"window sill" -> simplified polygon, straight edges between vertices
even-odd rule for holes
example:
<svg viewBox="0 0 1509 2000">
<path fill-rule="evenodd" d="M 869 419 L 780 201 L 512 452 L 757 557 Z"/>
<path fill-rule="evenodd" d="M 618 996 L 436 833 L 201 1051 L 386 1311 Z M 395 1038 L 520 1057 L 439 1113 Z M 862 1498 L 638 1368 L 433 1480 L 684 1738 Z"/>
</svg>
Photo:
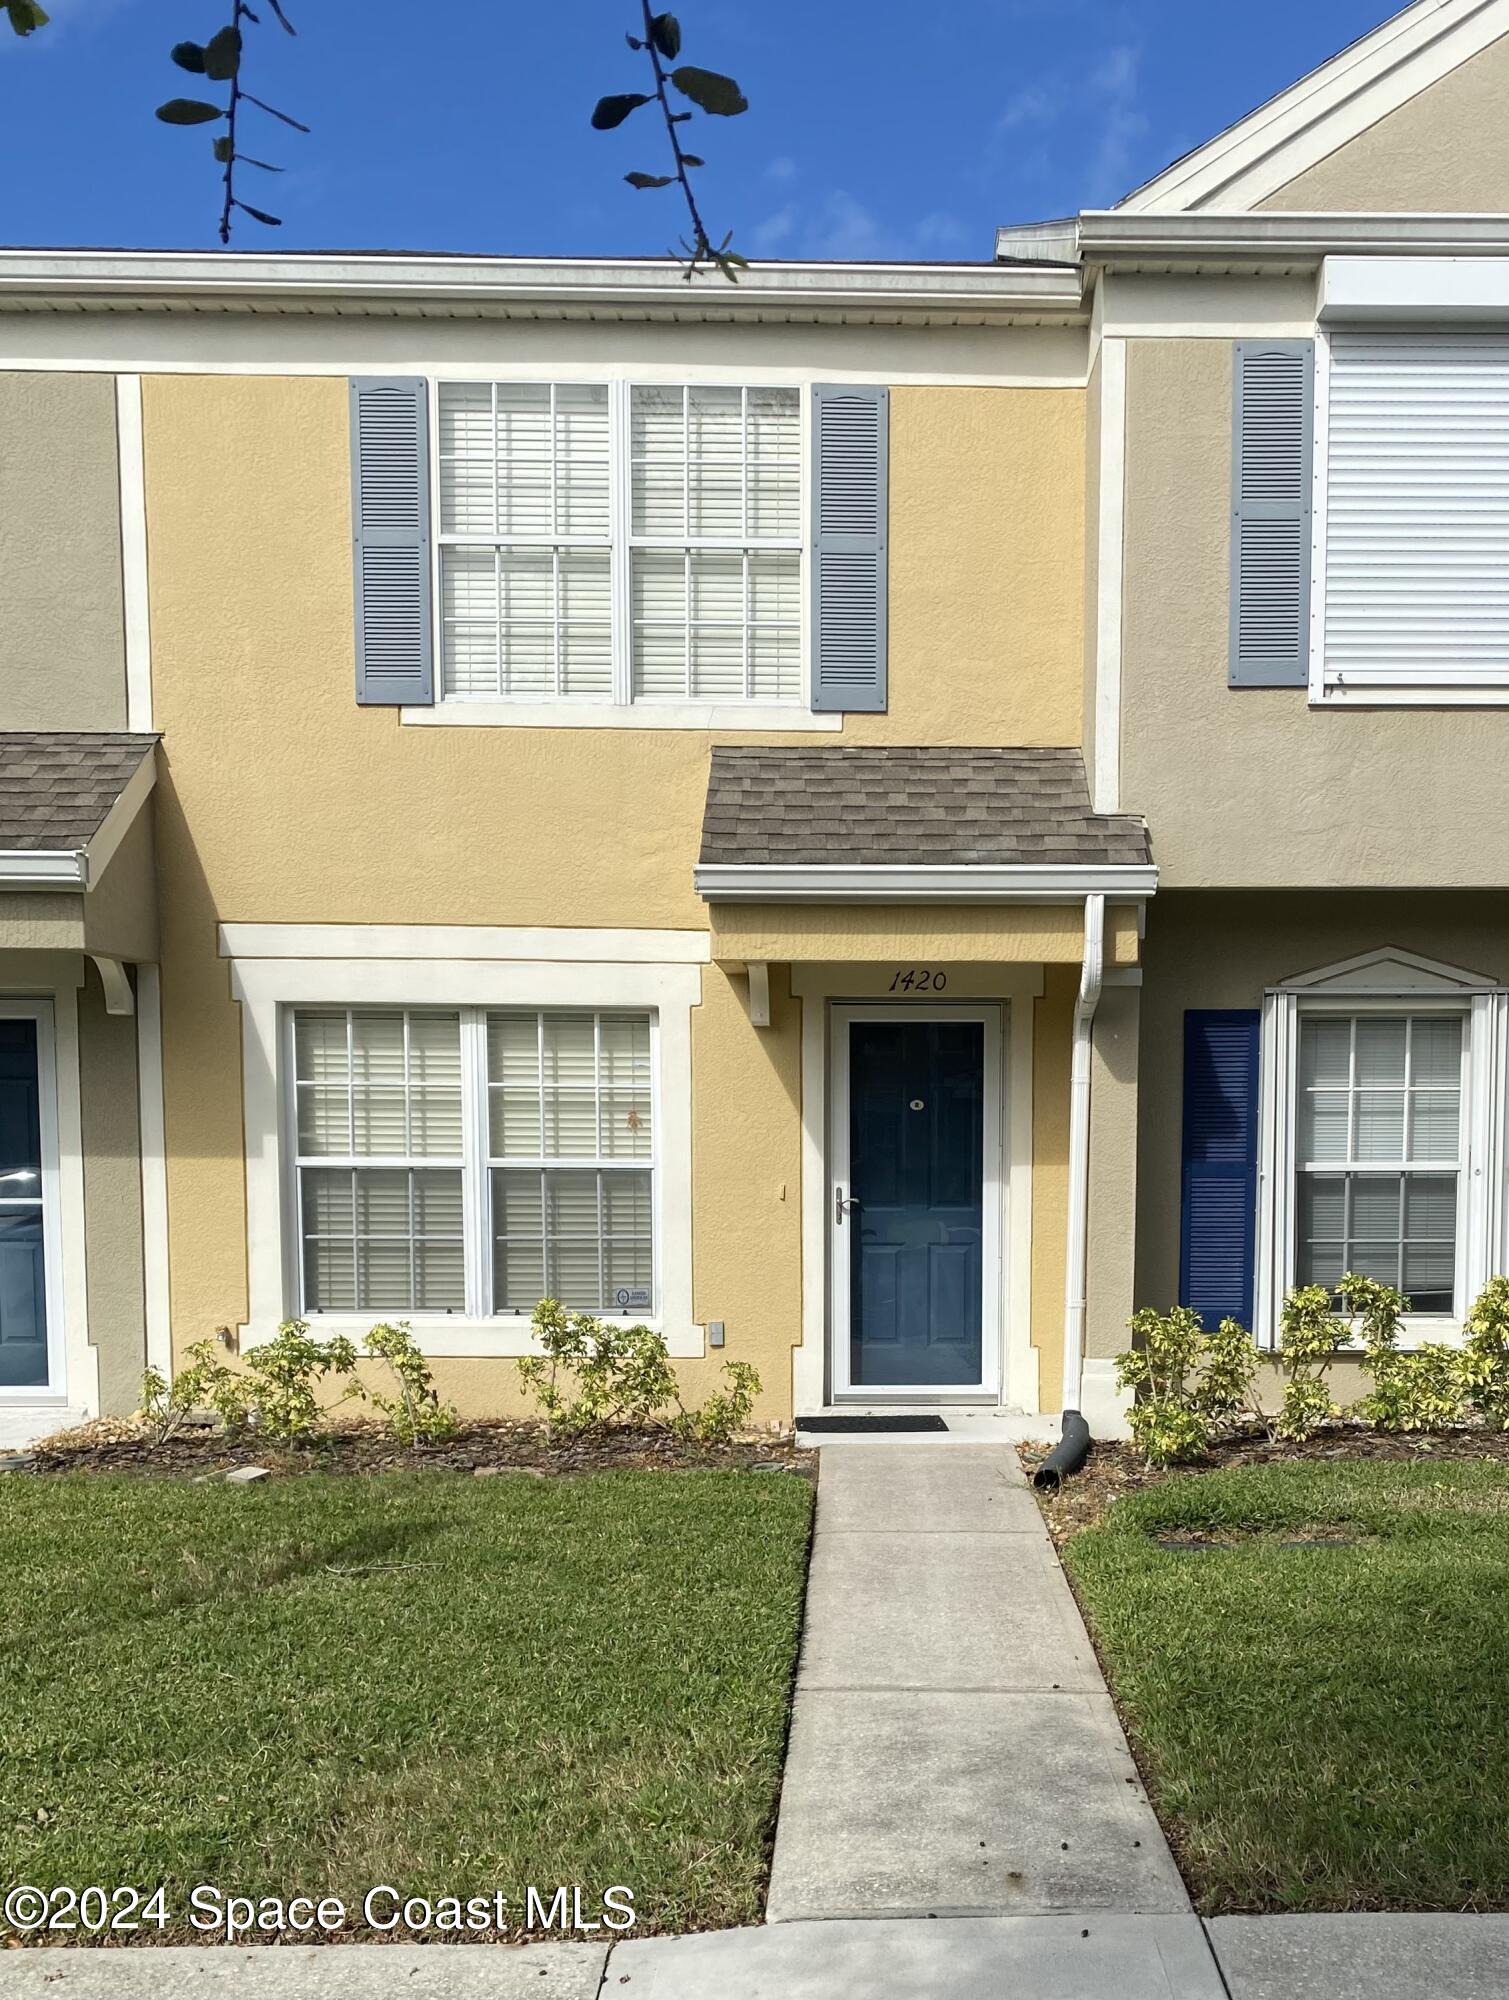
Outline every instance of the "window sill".
<svg viewBox="0 0 1509 2000">
<path fill-rule="evenodd" d="M 672 729 L 764 732 L 781 731 L 831 732 L 842 728 L 842 714 L 825 712 L 818 715 L 793 704 L 745 703 L 650 703 L 616 704 L 592 702 L 525 703 L 521 702 L 441 700 L 432 705 L 400 708 L 402 725 L 428 726 L 621 729 L 638 730 Z"/>
<path fill-rule="evenodd" d="M 347 1337 L 358 1346 L 374 1324 L 406 1319 L 420 1352 L 431 1358 L 514 1358 L 542 1351 L 532 1336 L 529 1315 L 511 1314 L 479 1319 L 458 1315 L 384 1314 L 375 1310 L 366 1314 L 316 1313 L 309 1316 L 310 1333 L 317 1338 Z M 702 1358 L 705 1352 L 704 1329 L 699 1325 L 668 1327 L 658 1318 L 624 1315 L 623 1324 L 644 1324 L 665 1335 L 668 1354 L 674 1358 Z M 245 1324 L 238 1329 L 241 1353 L 269 1343 L 275 1336 L 277 1327 L 257 1328 Z M 619 1315 L 604 1315 L 617 1323 Z"/>
<path fill-rule="evenodd" d="M 1318 690 L 1311 686 L 1308 704 L 1314 707 L 1384 708 L 1405 707 L 1493 709 L 1509 706 L 1509 681 L 1502 683 L 1464 684 L 1460 682 L 1421 682 L 1328 684 Z"/>
</svg>

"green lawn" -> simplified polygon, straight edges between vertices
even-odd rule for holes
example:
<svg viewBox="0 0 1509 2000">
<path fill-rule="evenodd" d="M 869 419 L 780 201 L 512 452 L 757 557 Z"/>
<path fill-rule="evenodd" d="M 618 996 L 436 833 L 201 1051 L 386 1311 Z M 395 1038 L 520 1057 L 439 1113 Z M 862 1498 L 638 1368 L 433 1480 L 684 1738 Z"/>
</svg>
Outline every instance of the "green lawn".
<svg viewBox="0 0 1509 2000">
<path fill-rule="evenodd" d="M 171 1908 L 198 1882 L 243 1894 L 359 1894 L 378 1882 L 420 1893 L 504 1892 L 517 1910 L 527 1885 L 582 1884 L 586 1908 L 610 1884 L 633 1888 L 640 1929 L 730 1925 L 760 1920 L 806 1570 L 811 1486 L 786 1473 L 623 1471 L 570 1478 L 312 1475 L 245 1489 L 105 1478 L 0 1479 L 0 1549 L 5 1599 L 0 1664 L 0 1884 L 168 1884 Z"/>
<path fill-rule="evenodd" d="M 1482 1462 L 1288 1464 L 1173 1478 L 1112 1506 L 1102 1523 L 1069 1541 L 1065 1555 L 1197 1906 L 1206 1912 L 1377 1909 L 1509 1909 L 1509 1468 Z M 1193 1533 L 1223 1540 L 1213 1552 L 1167 1553 L 1155 1539 Z M 1355 1545 L 1284 1547 L 1284 1541 L 1327 1531 L 1357 1535 Z"/>
</svg>

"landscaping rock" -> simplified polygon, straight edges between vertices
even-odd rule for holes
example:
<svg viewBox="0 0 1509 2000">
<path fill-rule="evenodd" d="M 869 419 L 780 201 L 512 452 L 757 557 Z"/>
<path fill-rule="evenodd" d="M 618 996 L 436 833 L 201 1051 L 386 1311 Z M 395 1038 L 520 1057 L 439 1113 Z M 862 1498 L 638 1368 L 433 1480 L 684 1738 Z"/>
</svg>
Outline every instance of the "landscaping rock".
<svg viewBox="0 0 1509 2000">
<path fill-rule="evenodd" d="M 271 1475 L 268 1469 L 258 1466 L 250 1465 L 237 1467 L 224 1474 L 224 1483 L 239 1485 L 247 1485 L 267 1480 Z"/>
<path fill-rule="evenodd" d="M 22 1472 L 32 1469 L 36 1463 L 35 1455 L 28 1453 L 12 1453 L 0 1455 L 0 1473 L 15 1472 Z"/>
</svg>

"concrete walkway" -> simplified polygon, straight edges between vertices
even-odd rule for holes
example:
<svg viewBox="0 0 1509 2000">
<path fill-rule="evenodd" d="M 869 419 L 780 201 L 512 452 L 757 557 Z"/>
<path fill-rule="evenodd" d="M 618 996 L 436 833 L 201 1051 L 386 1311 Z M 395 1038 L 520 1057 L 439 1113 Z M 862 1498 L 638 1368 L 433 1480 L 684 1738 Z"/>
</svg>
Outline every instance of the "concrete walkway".
<svg viewBox="0 0 1509 2000">
<path fill-rule="evenodd" d="M 1132 1762 L 1082 1623 L 1014 1451 L 1007 1445 L 840 1442 L 822 1449 L 813 1562 L 767 1915 L 772 1924 L 812 1918 L 1190 1914 L 1190 1904 Z"/>
</svg>

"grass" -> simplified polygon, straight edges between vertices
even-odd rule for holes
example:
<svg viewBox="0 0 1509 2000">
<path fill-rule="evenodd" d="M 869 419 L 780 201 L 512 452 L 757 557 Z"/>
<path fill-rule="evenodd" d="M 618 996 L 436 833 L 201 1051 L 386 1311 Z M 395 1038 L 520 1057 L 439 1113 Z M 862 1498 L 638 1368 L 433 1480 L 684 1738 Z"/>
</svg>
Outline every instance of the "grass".
<svg viewBox="0 0 1509 2000">
<path fill-rule="evenodd" d="M 1102 1524 L 1072 1538 L 1065 1554 L 1155 1801 L 1201 1911 L 1509 1910 L 1509 1467 L 1492 1463 L 1291 1463 L 1169 1479 L 1111 1507 Z M 1212 1551 L 1166 1552 L 1156 1537 L 1214 1537 Z M 1355 1535 L 1352 1545 L 1283 1545 L 1325 1533 Z"/>
<path fill-rule="evenodd" d="M 777 1796 L 802 1600 L 811 1499 L 808 1481 L 784 1474 L 626 1472 L 561 1479 L 394 1474 L 362 1480 L 316 1475 L 244 1489 L 91 1477 L 0 1480 L 0 1554 L 7 1593 L 0 1660 L 0 1883 L 168 1885 L 171 1910 L 197 1882 L 252 1896 L 306 1892 L 354 1897 L 380 1882 L 417 1894 L 503 1892 L 518 1911 L 527 1885 L 583 1884 L 586 1907 L 610 1884 L 632 1887 L 641 1930 L 758 1922 Z"/>
</svg>

